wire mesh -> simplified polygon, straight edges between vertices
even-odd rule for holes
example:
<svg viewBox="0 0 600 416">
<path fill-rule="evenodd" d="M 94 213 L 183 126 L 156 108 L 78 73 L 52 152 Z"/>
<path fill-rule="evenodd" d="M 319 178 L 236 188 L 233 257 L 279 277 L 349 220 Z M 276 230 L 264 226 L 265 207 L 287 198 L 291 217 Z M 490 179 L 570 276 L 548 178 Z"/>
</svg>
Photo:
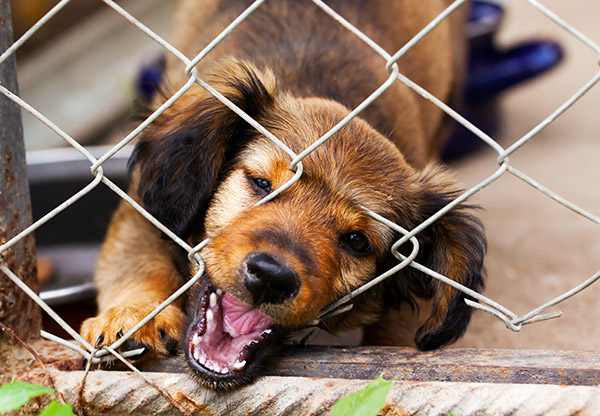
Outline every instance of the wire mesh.
<svg viewBox="0 0 600 416">
<path fill-rule="evenodd" d="M 204 262 L 199 252 L 209 242 L 205 240 L 193 248 L 156 219 L 104 175 L 102 165 L 136 137 L 195 84 L 202 87 L 286 153 L 290 159 L 290 168 L 296 173 L 289 181 L 259 202 L 263 203 L 276 197 L 297 181 L 303 175 L 302 160 L 324 143 L 374 101 L 395 82 L 401 82 L 435 105 L 475 135 L 498 154 L 497 161 L 498 167 L 493 174 L 468 190 L 412 230 L 407 230 L 383 217 L 367 210 L 367 214 L 403 235 L 390 250 L 401 261 L 398 265 L 323 309 L 317 317 L 321 319 L 350 310 L 352 299 L 405 267 L 412 267 L 463 292 L 478 302 L 466 300 L 468 305 L 491 314 L 499 319 L 512 331 L 520 331 L 523 325 L 561 316 L 560 312 L 545 313 L 550 308 L 585 289 L 600 278 L 600 271 L 574 288 L 522 315 L 518 315 L 506 307 L 416 262 L 415 258 L 419 252 L 418 234 L 445 214 L 506 174 L 513 175 L 556 202 L 594 223 L 600 224 L 600 218 L 563 198 L 510 164 L 509 157 L 559 117 L 600 81 L 600 71 L 545 119 L 506 149 L 464 117 L 400 72 L 395 62 L 467 0 L 458 0 L 453 3 L 394 54 L 389 53 L 321 0 L 311 0 L 325 13 L 360 39 L 382 58 L 381 64 L 389 73 L 389 78 L 333 128 L 297 155 L 274 135 L 199 77 L 195 66 L 226 38 L 245 19 L 268 0 L 256 0 L 203 50 L 190 59 L 138 20 L 126 10 L 111 0 L 103 0 L 106 6 L 112 9 L 185 65 L 186 83 L 116 145 L 101 157 L 96 158 L 74 138 L 22 99 L 0 84 L 0 92 L 38 119 L 88 160 L 92 177 L 90 183 L 33 224 L 0 246 L 0 254 L 9 249 L 23 238 L 52 219 L 102 183 L 112 190 L 161 231 L 187 252 L 189 260 L 198 268 L 194 276 L 145 318 L 113 344 L 98 350 L 88 343 L 7 267 L 0 261 L 0 270 L 31 297 L 45 311 L 76 341 L 78 345 L 43 331 L 42 336 L 75 350 L 94 363 L 103 360 L 112 355 L 121 360 L 125 357 L 138 354 L 139 350 L 120 353 L 115 351 L 144 325 L 185 292 L 203 276 Z M 600 58 L 600 46 L 535 0 L 523 0 L 530 4 L 593 51 Z M 20 47 L 45 23 L 58 13 L 71 0 L 62 0 L 9 48 L 0 55 L 0 64 Z M 399 253 L 399 247 L 409 242 L 412 244 L 412 252 L 408 257 Z"/>
</svg>

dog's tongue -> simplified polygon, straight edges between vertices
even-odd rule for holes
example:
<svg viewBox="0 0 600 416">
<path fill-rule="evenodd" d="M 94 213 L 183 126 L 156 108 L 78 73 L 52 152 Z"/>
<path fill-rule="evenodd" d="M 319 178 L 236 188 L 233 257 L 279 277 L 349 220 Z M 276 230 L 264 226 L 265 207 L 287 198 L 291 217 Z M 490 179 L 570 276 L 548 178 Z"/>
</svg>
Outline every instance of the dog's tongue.
<svg viewBox="0 0 600 416">
<path fill-rule="evenodd" d="M 260 332 L 269 328 L 273 324 L 272 320 L 251 306 L 232 296 L 226 293 L 223 297 L 222 301 L 223 317 L 223 322 L 226 329 L 233 330 L 236 334 L 244 335 L 253 332 Z"/>
<path fill-rule="evenodd" d="M 205 325 L 202 331 L 201 321 L 190 334 L 188 347 L 190 355 L 199 365 L 219 374 L 229 374 L 243 370 L 254 352 L 259 345 L 270 336 L 275 322 L 251 306 L 228 294 L 220 295 L 212 291 L 208 297 L 209 301 L 205 313 Z"/>
</svg>

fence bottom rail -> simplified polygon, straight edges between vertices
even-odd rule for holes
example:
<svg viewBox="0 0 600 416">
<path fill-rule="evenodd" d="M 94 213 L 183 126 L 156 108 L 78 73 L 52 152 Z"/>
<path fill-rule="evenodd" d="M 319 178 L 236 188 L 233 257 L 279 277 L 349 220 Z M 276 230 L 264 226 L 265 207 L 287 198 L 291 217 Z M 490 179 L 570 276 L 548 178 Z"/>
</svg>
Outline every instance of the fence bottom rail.
<svg viewBox="0 0 600 416">
<path fill-rule="evenodd" d="M 46 364 L 47 370 L 34 366 L 17 374 L 16 379 L 47 385 L 50 373 L 55 389 L 66 401 L 79 407 L 87 415 L 123 414 L 142 415 L 152 414 L 177 415 L 182 414 L 158 388 L 166 392 L 184 409 L 192 414 L 229 415 L 263 414 L 292 415 L 313 415 L 328 414 L 336 400 L 363 387 L 380 373 L 387 379 L 397 377 L 381 415 L 520 415 L 600 415 L 600 354 L 574 351 L 542 351 L 466 349 L 447 349 L 425 353 L 406 348 L 380 347 L 294 347 L 281 355 L 267 376 L 244 388 L 228 392 L 217 392 L 201 387 L 185 373 L 178 359 L 170 359 L 141 366 L 154 386 L 132 372 L 96 370 L 86 374 L 78 369 L 81 360 L 74 354 L 48 342 L 39 342 L 35 347 Z M 25 359 L 26 353 L 20 352 L 14 355 Z"/>
</svg>

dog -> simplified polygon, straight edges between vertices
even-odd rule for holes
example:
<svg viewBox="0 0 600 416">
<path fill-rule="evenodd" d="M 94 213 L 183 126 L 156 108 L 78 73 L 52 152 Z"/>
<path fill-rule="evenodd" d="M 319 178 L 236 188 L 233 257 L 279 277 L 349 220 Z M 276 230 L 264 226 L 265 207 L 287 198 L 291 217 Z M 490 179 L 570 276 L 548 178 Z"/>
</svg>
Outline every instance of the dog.
<svg viewBox="0 0 600 416">
<path fill-rule="evenodd" d="M 192 246 L 209 237 L 209 243 L 200 253 L 205 263 L 205 274 L 186 298 L 173 302 L 125 343 L 124 349 L 142 345 L 151 356 L 160 357 L 182 351 L 190 371 L 203 386 L 226 390 L 250 383 L 263 373 L 269 359 L 287 335 L 315 320 L 320 310 L 399 263 L 389 248 L 402 236 L 366 213 L 364 207 L 410 230 L 448 204 L 463 191 L 450 173 L 435 160 L 448 125 L 440 110 L 397 81 L 341 130 L 302 160 L 303 173 L 297 182 L 267 203 L 255 204 L 292 178 L 291 157 L 200 86 L 194 85 L 143 132 L 130 161 L 130 196 L 156 218 Z M 263 3 L 196 66 L 198 76 L 272 133 L 296 154 L 304 151 L 389 78 L 384 59 L 310 1 L 278 0 Z M 83 322 L 81 333 L 93 346 L 110 345 L 181 286 L 198 268 L 190 264 L 185 254 L 127 203 L 123 201 L 111 221 L 94 277 L 98 290 L 98 315 Z M 351 311 L 322 321 L 321 326 L 332 332 L 363 327 L 365 344 L 414 345 L 425 351 L 451 343 L 463 334 L 472 315 L 463 293 L 410 267 L 354 298 Z M 417 235 L 420 249 L 415 260 L 478 292 L 483 288 L 482 266 L 486 245 L 484 230 L 471 205 L 460 204 Z M 451 103 L 459 98 L 466 49 L 461 35 L 463 11 L 459 9 L 398 61 L 399 70 L 434 95 Z M 390 53 L 394 53 L 451 2 L 444 0 L 330 0 L 328 4 Z M 192 58 L 252 2 L 240 0 L 182 0 L 173 35 L 173 46 Z M 150 109 L 155 109 L 186 82 L 185 64 L 169 56 L 162 91 Z M 428 315 L 409 342 L 398 335 L 405 319 L 399 311 L 428 304 Z M 406 244 L 399 251 L 410 253 Z"/>
</svg>

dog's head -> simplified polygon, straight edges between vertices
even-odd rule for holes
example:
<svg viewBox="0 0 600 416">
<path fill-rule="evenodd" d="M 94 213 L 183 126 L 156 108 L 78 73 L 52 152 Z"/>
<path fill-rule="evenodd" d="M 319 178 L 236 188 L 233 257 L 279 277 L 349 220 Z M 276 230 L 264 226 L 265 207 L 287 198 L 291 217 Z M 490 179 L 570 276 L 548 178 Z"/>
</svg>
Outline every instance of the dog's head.
<svg viewBox="0 0 600 416">
<path fill-rule="evenodd" d="M 209 236 L 211 241 L 201 254 L 206 264 L 206 276 L 191 295 L 190 321 L 183 344 L 186 361 L 202 383 L 215 388 L 227 388 L 250 382 L 260 373 L 267 357 L 285 333 L 312 322 L 322 308 L 399 263 L 389 250 L 399 235 L 363 211 L 364 206 L 409 230 L 431 216 L 457 196 L 458 188 L 446 172 L 436 164 L 417 171 L 388 140 L 358 117 L 302 161 L 304 172 L 298 181 L 271 201 L 255 206 L 258 201 L 285 183 L 295 174 L 289 169 L 290 157 L 202 88 L 194 88 L 173 105 L 138 144 L 132 162 L 141 175 L 138 191 L 146 208 L 165 225 L 194 244 Z M 245 63 L 228 62 L 210 84 L 266 128 L 298 154 L 346 116 L 349 110 L 334 102 L 316 98 L 298 98 L 277 90 L 274 74 Z M 462 293 L 409 267 L 356 298 L 351 312 L 326 323 L 329 330 L 342 330 L 376 322 L 385 311 L 418 297 L 433 299 L 432 314 L 418 332 L 414 341 L 420 349 L 432 349 L 453 341 L 463 333 L 471 316 Z M 419 262 L 477 291 L 482 287 L 481 270 L 485 241 L 480 223 L 470 213 L 470 208 L 461 204 L 416 236 L 420 243 Z"/>
</svg>

